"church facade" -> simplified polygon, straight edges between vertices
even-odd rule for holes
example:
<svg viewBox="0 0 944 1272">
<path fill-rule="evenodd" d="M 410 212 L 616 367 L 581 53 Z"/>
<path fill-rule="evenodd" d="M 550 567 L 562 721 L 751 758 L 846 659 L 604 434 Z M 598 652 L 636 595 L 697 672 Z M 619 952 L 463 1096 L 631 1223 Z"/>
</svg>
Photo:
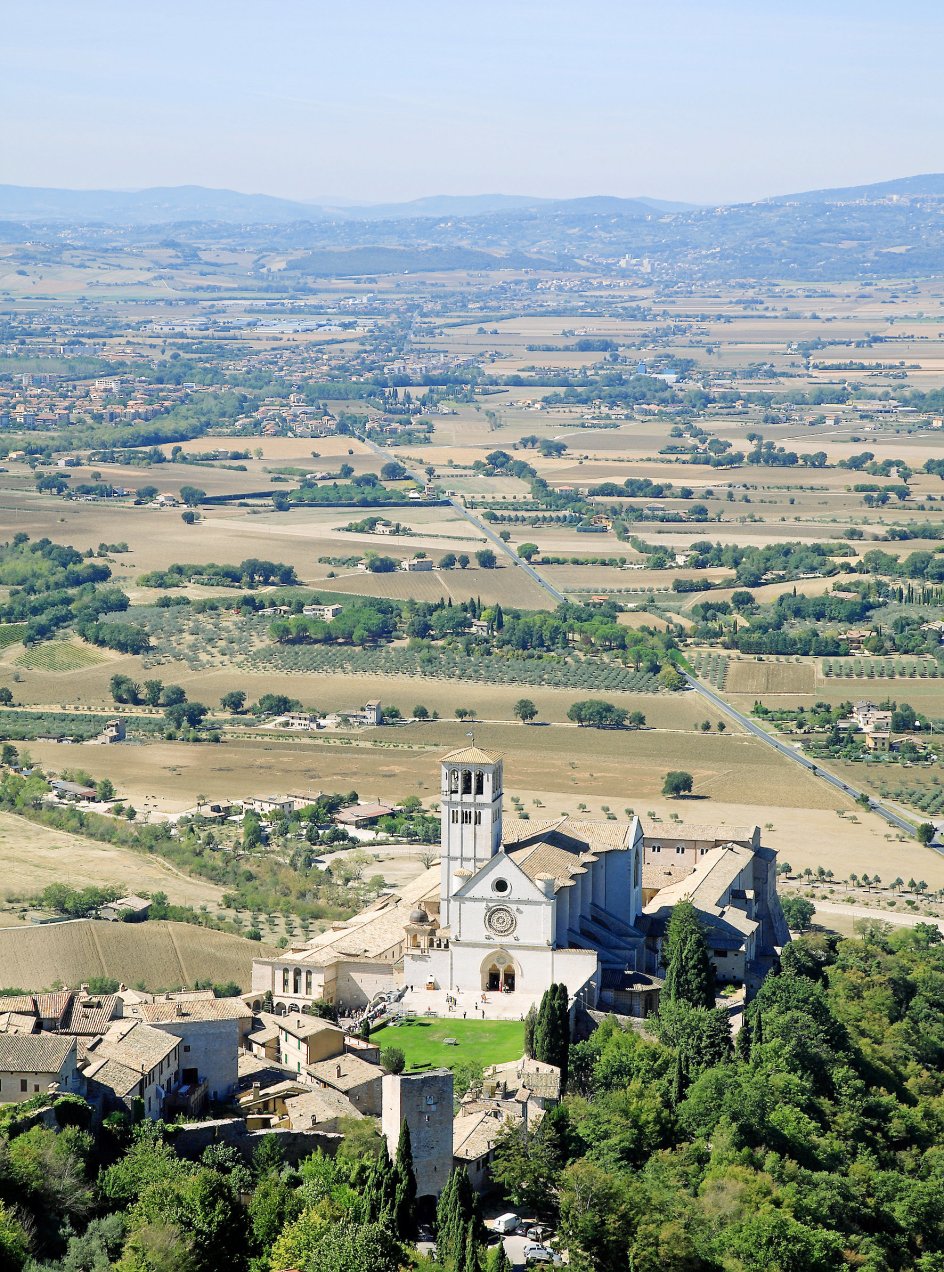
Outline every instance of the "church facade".
<svg viewBox="0 0 944 1272">
<path fill-rule="evenodd" d="M 564 816 L 544 823 L 502 818 L 503 768 L 501 758 L 472 745 L 450 753 L 441 760 L 441 849 L 439 894 L 412 909 L 405 930 L 402 977 L 410 993 L 444 991 L 486 1004 L 496 995 L 515 995 L 515 1006 L 525 1010 L 553 981 L 566 984 L 572 998 L 594 1007 L 599 999 L 603 975 L 634 970 L 643 953 L 643 933 L 635 926 L 642 910 L 642 834 L 637 818 L 628 823 L 583 821 Z"/>
</svg>

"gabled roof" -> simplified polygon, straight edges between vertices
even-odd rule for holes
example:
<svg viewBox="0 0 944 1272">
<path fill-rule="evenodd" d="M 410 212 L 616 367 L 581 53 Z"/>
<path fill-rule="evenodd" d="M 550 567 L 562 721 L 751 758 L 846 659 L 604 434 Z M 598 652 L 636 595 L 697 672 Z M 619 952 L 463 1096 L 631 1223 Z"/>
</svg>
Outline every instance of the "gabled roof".
<svg viewBox="0 0 944 1272">
<path fill-rule="evenodd" d="M 364 1116 L 347 1096 L 335 1089 L 324 1087 L 319 1088 L 285 1098 L 285 1108 L 294 1129 L 298 1130 L 307 1129 L 324 1122 L 330 1122 L 345 1118 L 360 1118 Z"/>
<path fill-rule="evenodd" d="M 180 1045 L 179 1039 L 173 1035 L 136 1020 L 125 1019 L 114 1022 L 98 1041 L 90 1043 L 88 1053 L 91 1062 L 98 1058 L 113 1060 L 137 1072 L 138 1077 L 155 1068 Z"/>
<path fill-rule="evenodd" d="M 315 1079 L 341 1091 L 352 1089 L 374 1080 L 380 1082 L 383 1070 L 378 1066 L 348 1052 L 335 1057 L 307 1066 L 307 1070 Z"/>
<path fill-rule="evenodd" d="M 26 1035 L 24 1034 L 0 1034 L 0 1071 L 16 1073 L 59 1073 L 76 1046 L 75 1038 L 45 1033 Z"/>
<path fill-rule="evenodd" d="M 540 875 L 553 877 L 558 889 L 586 870 L 586 865 L 604 853 L 612 851 L 624 851 L 632 846 L 635 836 L 635 821 L 628 824 L 612 821 L 579 820 L 566 816 L 537 825 L 521 819 L 508 819 L 503 830 L 504 850 L 507 857 L 518 865 L 529 878 L 536 881 Z"/>
<path fill-rule="evenodd" d="M 522 1118 L 517 1110 L 499 1111 L 493 1108 L 473 1110 L 461 1110 L 453 1122 L 453 1157 L 461 1161 L 476 1161 L 485 1156 L 493 1147 L 507 1126 L 521 1124 Z"/>
<path fill-rule="evenodd" d="M 177 1022 L 203 1022 L 229 1019 L 250 1020 L 253 1012 L 240 998 L 205 998 L 194 999 L 174 996 L 167 999 L 150 1003 L 128 1004 L 126 1008 L 126 1016 L 137 1018 L 149 1024 L 167 1024 Z"/>
</svg>

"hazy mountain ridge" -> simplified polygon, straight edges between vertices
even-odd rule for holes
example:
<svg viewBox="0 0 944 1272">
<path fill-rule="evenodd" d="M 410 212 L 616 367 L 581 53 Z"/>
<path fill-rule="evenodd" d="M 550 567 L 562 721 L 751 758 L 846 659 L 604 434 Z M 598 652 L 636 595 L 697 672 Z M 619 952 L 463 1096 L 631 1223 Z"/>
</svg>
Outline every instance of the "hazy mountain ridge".
<svg viewBox="0 0 944 1272">
<path fill-rule="evenodd" d="M 124 248 L 160 242 L 196 250 L 222 244 L 256 253 L 286 253 L 299 258 L 288 268 L 299 275 L 500 268 L 587 269 L 637 268 L 642 260 L 662 279 L 799 278 L 825 281 L 944 273 L 944 174 L 930 174 L 867 186 L 842 188 L 720 207 L 692 208 L 650 200 L 598 196 L 565 200 L 532 200 L 525 196 L 436 196 L 404 204 L 324 208 L 258 195 L 184 187 L 134 192 L 59 191 L 0 186 L 0 241 L 30 243 L 30 251 L 59 252 L 67 246 Z M 81 215 L 65 216 L 66 209 L 80 205 Z"/>
</svg>

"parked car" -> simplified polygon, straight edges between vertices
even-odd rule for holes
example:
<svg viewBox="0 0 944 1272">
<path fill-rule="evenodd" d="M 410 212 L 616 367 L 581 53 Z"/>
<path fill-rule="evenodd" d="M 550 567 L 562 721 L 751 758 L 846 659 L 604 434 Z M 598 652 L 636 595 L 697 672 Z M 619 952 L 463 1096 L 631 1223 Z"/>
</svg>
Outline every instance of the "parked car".
<svg viewBox="0 0 944 1272">
<path fill-rule="evenodd" d="M 551 1230 L 543 1225 L 537 1224 L 528 1227 L 525 1234 L 528 1239 L 542 1244 L 551 1234 Z"/>
<path fill-rule="evenodd" d="M 562 1262 L 560 1255 L 540 1243 L 529 1242 L 524 1245 L 523 1253 L 526 1263 L 544 1263 L 559 1266 Z"/>
<path fill-rule="evenodd" d="M 511 1212 L 508 1212 L 496 1218 L 493 1224 L 493 1229 L 497 1232 L 503 1234 L 509 1234 L 513 1233 L 518 1229 L 520 1222 L 519 1216 Z"/>
</svg>

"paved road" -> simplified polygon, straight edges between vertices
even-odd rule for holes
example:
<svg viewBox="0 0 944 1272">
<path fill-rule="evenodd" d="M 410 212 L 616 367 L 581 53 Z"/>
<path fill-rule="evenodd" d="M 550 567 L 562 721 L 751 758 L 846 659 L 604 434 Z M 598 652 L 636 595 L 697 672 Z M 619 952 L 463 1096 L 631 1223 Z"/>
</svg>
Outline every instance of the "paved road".
<svg viewBox="0 0 944 1272">
<path fill-rule="evenodd" d="M 683 672 L 690 686 L 714 706 L 735 720 L 749 733 L 797 764 L 819 777 L 838 790 L 856 800 L 866 794 L 808 758 L 800 752 L 771 735 L 755 721 L 735 708 L 711 688 L 698 680 L 688 672 Z M 895 827 L 912 836 L 916 833 L 914 823 L 873 797 L 868 796 L 870 810 L 878 814 Z"/>
<path fill-rule="evenodd" d="M 510 558 L 513 565 L 520 569 L 558 604 L 566 603 L 566 598 L 563 593 L 542 577 L 538 571 L 523 558 L 490 527 L 488 523 L 477 516 L 456 498 L 448 497 L 448 503 L 492 543 L 497 548 Z M 426 479 L 425 472 L 418 468 L 412 467 L 399 456 L 371 441 L 364 440 L 364 444 L 385 462 L 394 462 L 400 464 L 419 485 L 425 485 Z"/>
</svg>

